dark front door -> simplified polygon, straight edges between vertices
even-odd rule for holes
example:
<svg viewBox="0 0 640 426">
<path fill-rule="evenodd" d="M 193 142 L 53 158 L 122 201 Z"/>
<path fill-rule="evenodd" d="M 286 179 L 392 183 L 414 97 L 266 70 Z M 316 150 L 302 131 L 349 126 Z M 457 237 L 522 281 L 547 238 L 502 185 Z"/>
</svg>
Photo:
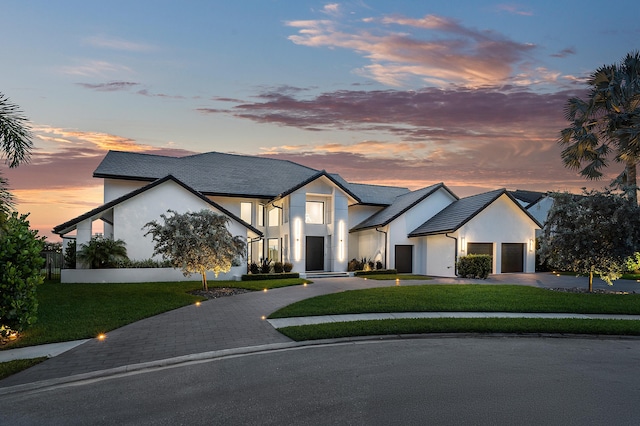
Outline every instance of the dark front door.
<svg viewBox="0 0 640 426">
<path fill-rule="evenodd" d="M 524 272 L 524 260 L 525 244 L 515 243 L 502 243 L 502 256 L 501 271 L 502 273 L 519 272 Z"/>
<path fill-rule="evenodd" d="M 310 236 L 306 236 L 306 271 L 324 271 L 324 237 Z"/>
<path fill-rule="evenodd" d="M 395 245 L 395 268 L 398 273 L 412 273 L 412 253 L 413 245 Z"/>
</svg>

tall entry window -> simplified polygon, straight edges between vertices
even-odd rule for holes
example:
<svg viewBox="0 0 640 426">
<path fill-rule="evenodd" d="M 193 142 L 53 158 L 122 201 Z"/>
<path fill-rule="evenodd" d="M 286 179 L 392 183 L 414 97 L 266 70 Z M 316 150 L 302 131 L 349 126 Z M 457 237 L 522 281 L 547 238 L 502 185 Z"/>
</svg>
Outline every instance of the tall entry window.
<svg viewBox="0 0 640 426">
<path fill-rule="evenodd" d="M 252 203 L 248 202 L 241 202 L 241 214 L 240 216 L 243 221 L 249 224 L 252 224 Z"/>
<path fill-rule="evenodd" d="M 279 217 L 279 211 L 281 211 L 277 208 L 274 208 L 268 211 L 268 226 L 272 227 L 273 226 L 277 226 L 280 224 Z"/>
<path fill-rule="evenodd" d="M 316 201 L 306 201 L 306 207 L 305 222 L 309 224 L 324 224 L 324 202 Z"/>
<path fill-rule="evenodd" d="M 257 208 L 257 226 L 264 226 L 264 219 L 265 207 L 263 204 L 259 204 Z"/>
</svg>

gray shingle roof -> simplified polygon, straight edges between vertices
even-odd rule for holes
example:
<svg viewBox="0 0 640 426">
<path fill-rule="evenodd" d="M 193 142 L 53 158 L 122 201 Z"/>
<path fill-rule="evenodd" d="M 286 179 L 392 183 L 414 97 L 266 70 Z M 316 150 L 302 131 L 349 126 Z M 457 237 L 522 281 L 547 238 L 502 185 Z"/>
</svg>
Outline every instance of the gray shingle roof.
<svg viewBox="0 0 640 426">
<path fill-rule="evenodd" d="M 209 195 L 223 195 L 270 199 L 289 192 L 303 183 L 323 174 L 332 179 L 363 204 L 388 205 L 399 195 L 408 192 L 408 188 L 358 184 L 349 183 L 337 174 L 329 174 L 287 160 L 213 152 L 183 157 L 172 157 L 110 150 L 94 172 L 93 177 L 153 181 L 170 174 L 198 192 Z"/>
<path fill-rule="evenodd" d="M 505 194 L 526 214 L 537 224 L 539 225 L 537 221 L 528 213 L 521 206 L 505 189 L 500 189 L 464 198 L 454 202 L 410 233 L 408 237 L 442 234 L 456 231 L 501 196 Z"/>
<path fill-rule="evenodd" d="M 400 195 L 396 197 L 391 205 L 378 212 L 369 218 L 352 228 L 351 231 L 357 231 L 376 227 L 385 226 L 426 198 L 441 188 L 446 190 L 457 199 L 457 198 L 442 182 L 434 185 Z"/>
<path fill-rule="evenodd" d="M 228 154 L 213 152 L 177 158 L 155 155 L 115 151 L 109 151 L 94 173 L 94 177 L 103 177 L 148 180 L 154 180 L 170 174 L 197 191 L 205 194 L 247 196 L 258 198 L 272 198 L 314 175 L 320 171 L 288 161 L 259 157 Z"/>
<path fill-rule="evenodd" d="M 512 196 L 517 199 L 522 201 L 526 203 L 526 208 L 529 208 L 533 204 L 534 204 L 546 195 L 546 194 L 542 192 L 523 190 L 517 190 L 513 191 L 509 191 Z"/>
</svg>

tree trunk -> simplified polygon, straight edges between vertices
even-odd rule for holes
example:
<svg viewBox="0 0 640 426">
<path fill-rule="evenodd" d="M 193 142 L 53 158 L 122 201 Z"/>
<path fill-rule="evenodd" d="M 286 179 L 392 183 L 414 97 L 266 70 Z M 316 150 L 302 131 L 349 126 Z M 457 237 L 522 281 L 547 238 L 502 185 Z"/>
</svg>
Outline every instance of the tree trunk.
<svg viewBox="0 0 640 426">
<path fill-rule="evenodd" d="M 626 164 L 626 185 L 630 188 L 634 188 L 630 193 L 633 201 L 637 204 L 638 200 L 637 192 L 638 194 L 637 183 L 637 165 L 635 160 L 629 160 Z"/>
<path fill-rule="evenodd" d="M 589 274 L 589 285 L 588 289 L 589 293 L 592 293 L 593 289 L 593 271 L 590 271 Z"/>
<path fill-rule="evenodd" d="M 206 270 L 201 270 L 203 289 L 204 291 L 208 291 L 208 285 L 206 275 Z"/>
</svg>

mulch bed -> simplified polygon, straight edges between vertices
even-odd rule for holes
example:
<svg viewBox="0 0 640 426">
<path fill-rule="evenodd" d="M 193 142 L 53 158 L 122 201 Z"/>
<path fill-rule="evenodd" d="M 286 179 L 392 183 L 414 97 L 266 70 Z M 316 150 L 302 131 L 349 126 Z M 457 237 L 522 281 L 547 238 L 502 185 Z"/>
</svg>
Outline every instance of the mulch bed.
<svg viewBox="0 0 640 426">
<path fill-rule="evenodd" d="M 239 288 L 232 288 L 222 287 L 220 288 L 212 288 L 207 291 L 202 290 L 198 290 L 190 291 L 189 294 L 205 297 L 207 299 L 214 299 L 222 297 L 232 296 L 237 294 L 241 294 L 253 291 Z"/>
</svg>

